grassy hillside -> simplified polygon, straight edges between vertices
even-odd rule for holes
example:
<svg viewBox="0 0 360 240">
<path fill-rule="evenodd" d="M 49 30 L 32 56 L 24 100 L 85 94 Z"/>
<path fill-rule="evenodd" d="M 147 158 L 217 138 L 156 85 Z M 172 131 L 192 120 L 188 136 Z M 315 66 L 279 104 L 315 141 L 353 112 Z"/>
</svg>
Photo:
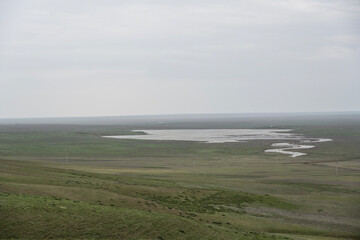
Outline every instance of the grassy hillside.
<svg viewBox="0 0 360 240">
<path fill-rule="evenodd" d="M 283 122 L 279 120 L 250 122 L 238 120 L 229 121 L 221 120 L 206 122 L 174 121 L 165 126 L 159 126 L 156 121 L 145 123 L 138 122 L 133 126 L 119 122 L 105 125 L 41 124 L 0 124 L 0 238 L 5 239 L 15 238 L 30 239 L 59 238 L 154 239 L 341 239 L 360 239 L 359 209 L 360 195 L 360 124 L 352 116 L 351 121 L 343 120 L 306 119 Z M 219 143 L 213 144 L 172 141 L 146 141 L 103 138 L 99 135 L 126 134 L 132 129 L 157 128 L 216 127 L 222 125 L 231 128 L 242 126 L 253 127 L 275 127 L 292 128 L 297 132 L 310 136 L 333 138 L 334 142 L 316 143 L 316 148 L 307 150 L 308 156 L 292 158 L 278 154 L 264 153 L 272 141 L 252 141 L 245 143 Z"/>
</svg>

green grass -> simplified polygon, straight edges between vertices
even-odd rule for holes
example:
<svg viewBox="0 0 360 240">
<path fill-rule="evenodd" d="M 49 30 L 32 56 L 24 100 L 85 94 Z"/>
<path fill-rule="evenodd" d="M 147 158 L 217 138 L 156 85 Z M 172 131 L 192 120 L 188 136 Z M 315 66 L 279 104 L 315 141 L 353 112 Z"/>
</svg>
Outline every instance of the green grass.
<svg viewBox="0 0 360 240">
<path fill-rule="evenodd" d="M 335 121 L 315 120 L 301 122 L 276 120 L 269 122 L 237 122 L 170 123 L 161 128 L 215 127 L 224 126 L 229 128 L 244 127 L 262 128 L 271 125 L 282 128 L 292 128 L 309 136 L 334 138 L 333 142 L 315 144 L 317 148 L 306 150 L 309 155 L 298 158 L 290 158 L 284 155 L 263 153 L 273 141 L 252 141 L 244 143 L 211 144 L 188 142 L 109 139 L 98 137 L 99 132 L 105 135 L 127 134 L 132 129 L 145 129 L 137 126 L 114 125 L 0 125 L 0 238 L 43 239 L 51 238 L 124 239 L 314 239 L 322 240 L 343 239 L 360 239 L 359 189 L 360 145 L 359 124 Z M 146 128 L 159 128 L 156 124 L 148 124 Z M 68 164 L 64 159 L 68 151 Z"/>
<path fill-rule="evenodd" d="M 84 202 L 74 201 L 53 197 L 45 197 L 26 195 L 7 194 L 3 192 L 0 199 L 2 220 L 0 224 L 1 229 L 0 238 L 30 238 L 34 239 L 53 238 L 109 238 L 136 239 L 140 238 L 147 239 L 156 239 L 183 238 L 185 234 L 187 239 L 207 239 L 211 238 L 222 239 L 234 238 L 236 235 L 235 231 L 227 232 L 216 226 L 208 227 L 191 220 L 174 216 L 140 210 L 129 209 L 91 204 Z M 255 234 L 251 234 L 245 239 L 257 239 Z"/>
</svg>

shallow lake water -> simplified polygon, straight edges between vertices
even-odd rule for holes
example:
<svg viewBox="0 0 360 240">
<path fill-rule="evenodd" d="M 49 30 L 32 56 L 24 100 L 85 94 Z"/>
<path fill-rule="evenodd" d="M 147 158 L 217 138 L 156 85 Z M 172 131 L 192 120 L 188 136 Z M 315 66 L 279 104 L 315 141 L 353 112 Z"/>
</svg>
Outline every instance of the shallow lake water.
<svg viewBox="0 0 360 240">
<path fill-rule="evenodd" d="M 108 136 L 102 136 L 107 138 L 128 139 L 151 140 L 189 141 L 212 143 L 241 142 L 253 140 L 297 140 L 302 143 L 324 142 L 331 141 L 331 139 L 307 138 L 305 136 L 293 133 L 291 129 L 180 129 L 173 129 L 169 130 L 134 130 L 134 132 L 142 132 L 146 134 L 132 135 Z M 281 153 L 290 155 L 294 157 L 305 155 L 305 153 L 293 152 L 287 150 L 306 149 L 315 147 L 311 145 L 301 145 L 286 143 L 276 143 L 271 145 L 277 148 L 266 150 L 265 152 Z"/>
</svg>

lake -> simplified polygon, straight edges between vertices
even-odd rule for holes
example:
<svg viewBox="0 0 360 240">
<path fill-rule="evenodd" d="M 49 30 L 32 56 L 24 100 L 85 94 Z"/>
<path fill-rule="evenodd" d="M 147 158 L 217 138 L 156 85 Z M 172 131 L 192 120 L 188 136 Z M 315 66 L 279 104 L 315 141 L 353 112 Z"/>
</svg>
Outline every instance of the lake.
<svg viewBox="0 0 360 240">
<path fill-rule="evenodd" d="M 135 132 L 143 133 L 145 134 L 133 135 L 103 136 L 107 138 L 126 139 L 151 140 L 185 141 L 191 141 L 211 143 L 241 142 L 255 140 L 297 140 L 303 143 L 324 142 L 332 140 L 330 139 L 312 138 L 308 138 L 302 135 L 298 134 L 292 132 L 292 129 L 167 129 L 163 130 L 132 130 Z M 287 143 L 276 143 L 272 145 L 275 149 L 266 150 L 266 152 L 289 154 L 293 157 L 296 157 L 306 155 L 305 153 L 293 152 L 288 150 L 313 148 L 315 146 L 309 145 L 299 145 Z"/>
</svg>

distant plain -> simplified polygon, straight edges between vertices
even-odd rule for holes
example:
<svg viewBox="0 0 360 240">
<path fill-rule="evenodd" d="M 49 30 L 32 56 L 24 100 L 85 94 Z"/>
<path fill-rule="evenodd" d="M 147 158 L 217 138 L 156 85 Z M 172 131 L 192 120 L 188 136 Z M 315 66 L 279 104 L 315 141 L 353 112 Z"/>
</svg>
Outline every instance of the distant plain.
<svg viewBox="0 0 360 240">
<path fill-rule="evenodd" d="M 0 120 L 0 216 L 0 238 L 23 238 L 30 239 L 53 238 L 69 238 L 176 239 L 360 239 L 360 174 L 360 113 L 341 114 L 327 114 L 219 115 L 167 116 L 48 119 L 16 119 Z M 104 138 L 100 136 L 135 134 L 132 130 L 143 129 L 220 129 L 293 129 L 294 133 L 313 138 L 332 138 L 332 142 L 312 143 L 316 148 L 302 150 L 308 155 L 295 158 L 277 153 L 265 153 L 271 144 L 279 142 L 275 140 L 256 140 L 245 142 L 230 142 L 205 144 L 201 142 Z M 298 140 L 286 140 L 296 144 Z"/>
</svg>

